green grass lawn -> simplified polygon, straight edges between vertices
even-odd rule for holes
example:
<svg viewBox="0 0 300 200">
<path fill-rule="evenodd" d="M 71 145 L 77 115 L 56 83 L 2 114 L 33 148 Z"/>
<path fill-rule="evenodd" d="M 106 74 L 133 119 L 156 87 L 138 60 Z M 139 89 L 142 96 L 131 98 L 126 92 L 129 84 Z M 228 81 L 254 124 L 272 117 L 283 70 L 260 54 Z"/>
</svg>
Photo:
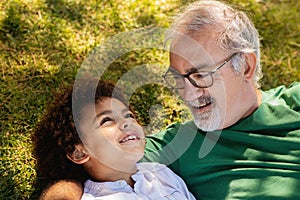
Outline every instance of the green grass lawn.
<svg viewBox="0 0 300 200">
<path fill-rule="evenodd" d="M 1 176 L 0 189 L 0 199 L 37 199 L 38 186 L 34 184 L 36 176 L 35 162 L 31 154 L 31 147 L 30 136 L 43 112 L 47 103 L 52 100 L 52 93 L 58 90 L 60 85 L 73 83 L 78 70 L 90 51 L 115 35 L 143 27 L 153 27 L 168 28 L 173 16 L 182 5 L 186 5 L 190 1 L 160 0 L 155 1 L 141 0 L 136 1 L 128 0 L 35 0 L 2 0 L 0 4 L 0 87 L 1 91 L 0 100 L 1 114 L 0 112 L 1 142 L 0 149 L 1 161 L 0 172 Z M 288 85 L 294 81 L 300 81 L 300 0 L 231 0 L 227 2 L 233 3 L 248 13 L 253 20 L 261 35 L 262 47 L 262 63 L 264 74 L 262 88 L 267 89 L 283 84 Z M 183 105 L 177 103 L 176 98 L 171 97 L 170 92 L 157 84 L 147 84 L 135 91 L 131 98 L 131 102 L 138 111 L 138 117 L 149 133 L 165 127 L 169 123 L 186 119 L 189 115 Z M 102 76 L 116 81 L 123 73 L 137 66 L 149 63 L 155 63 L 159 66 L 167 66 L 168 60 L 167 52 L 153 48 L 129 52 L 111 64 L 109 71 Z"/>
</svg>

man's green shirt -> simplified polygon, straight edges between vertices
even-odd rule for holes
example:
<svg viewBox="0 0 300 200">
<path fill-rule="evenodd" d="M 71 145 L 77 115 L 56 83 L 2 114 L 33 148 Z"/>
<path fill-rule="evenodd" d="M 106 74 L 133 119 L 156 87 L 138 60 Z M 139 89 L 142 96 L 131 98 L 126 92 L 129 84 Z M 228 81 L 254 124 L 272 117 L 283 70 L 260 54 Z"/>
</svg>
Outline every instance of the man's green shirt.
<svg viewBox="0 0 300 200">
<path fill-rule="evenodd" d="M 251 115 L 232 126 L 220 131 L 206 133 L 199 130 L 192 121 L 182 124 L 177 123 L 170 126 L 166 130 L 154 135 L 148 136 L 144 161 L 155 161 L 166 164 L 176 173 L 184 179 L 190 190 L 195 196 L 198 199 L 220 200 L 225 199 L 261 199 L 266 200 L 291 199 L 295 200 L 300 198 L 300 83 L 294 83 L 290 87 L 286 88 L 282 86 L 268 91 L 262 92 L 262 103 L 256 111 Z"/>
</svg>

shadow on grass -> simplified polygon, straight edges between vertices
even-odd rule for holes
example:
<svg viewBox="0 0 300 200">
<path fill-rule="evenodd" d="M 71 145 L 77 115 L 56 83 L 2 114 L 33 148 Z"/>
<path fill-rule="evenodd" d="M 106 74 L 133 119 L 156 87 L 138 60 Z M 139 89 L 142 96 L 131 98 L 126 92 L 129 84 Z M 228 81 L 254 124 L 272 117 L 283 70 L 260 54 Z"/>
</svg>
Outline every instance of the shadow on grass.
<svg viewBox="0 0 300 200">
<path fill-rule="evenodd" d="M 83 19 L 82 12 L 86 13 L 85 7 L 84 3 L 80 2 L 78 3 L 70 1 L 67 2 L 62 0 L 46 0 L 47 10 L 50 14 L 60 18 L 69 20 L 70 21 L 76 21 L 82 24 L 84 20 Z"/>
</svg>

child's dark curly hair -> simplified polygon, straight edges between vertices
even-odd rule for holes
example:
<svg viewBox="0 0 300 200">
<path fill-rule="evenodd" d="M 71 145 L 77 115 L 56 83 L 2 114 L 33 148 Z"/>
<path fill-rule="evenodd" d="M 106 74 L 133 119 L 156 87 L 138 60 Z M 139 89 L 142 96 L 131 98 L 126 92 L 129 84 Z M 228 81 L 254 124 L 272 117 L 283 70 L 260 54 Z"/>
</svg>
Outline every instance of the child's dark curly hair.
<svg viewBox="0 0 300 200">
<path fill-rule="evenodd" d="M 66 156 L 68 154 L 72 154 L 75 149 L 75 145 L 82 144 L 75 125 L 75 120 L 80 120 L 80 117 L 75 119 L 74 118 L 84 106 L 92 103 L 94 104 L 100 101 L 106 97 L 114 97 L 127 105 L 127 102 L 121 90 L 115 87 L 115 85 L 107 81 L 100 81 L 93 79 L 84 79 L 69 87 L 64 88 L 61 93 L 57 94 L 54 101 L 48 108 L 46 113 L 39 123 L 32 137 L 34 147 L 33 152 L 37 162 L 37 169 L 41 179 L 40 181 L 45 183 L 62 179 L 74 179 L 82 182 L 86 180 L 89 176 L 82 165 L 78 165 L 70 161 Z M 91 98 L 92 94 L 96 98 Z M 76 113 L 74 115 L 74 109 Z"/>
</svg>

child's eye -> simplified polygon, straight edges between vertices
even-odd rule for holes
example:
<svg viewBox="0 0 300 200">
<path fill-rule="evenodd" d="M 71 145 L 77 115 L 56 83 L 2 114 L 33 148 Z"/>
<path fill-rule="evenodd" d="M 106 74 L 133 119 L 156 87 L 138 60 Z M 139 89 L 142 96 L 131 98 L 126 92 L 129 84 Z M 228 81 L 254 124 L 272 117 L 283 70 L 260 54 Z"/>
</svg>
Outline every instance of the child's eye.
<svg viewBox="0 0 300 200">
<path fill-rule="evenodd" d="M 99 124 L 100 126 L 106 123 L 114 121 L 113 120 L 113 119 L 109 117 L 106 117 L 102 119 Z"/>
<path fill-rule="evenodd" d="M 130 112 L 126 114 L 125 117 L 126 118 L 131 118 L 135 119 L 135 116 Z"/>
</svg>

